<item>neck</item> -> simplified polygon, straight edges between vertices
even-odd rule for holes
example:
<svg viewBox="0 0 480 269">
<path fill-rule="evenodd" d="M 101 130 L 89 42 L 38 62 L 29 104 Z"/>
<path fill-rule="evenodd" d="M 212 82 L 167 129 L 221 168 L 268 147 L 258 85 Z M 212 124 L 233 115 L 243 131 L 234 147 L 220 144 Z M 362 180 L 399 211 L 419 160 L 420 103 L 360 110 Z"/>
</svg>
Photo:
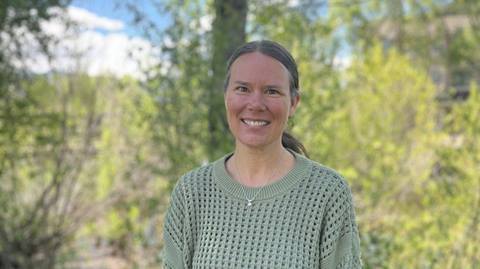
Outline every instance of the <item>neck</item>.
<svg viewBox="0 0 480 269">
<path fill-rule="evenodd" d="M 285 175 L 293 167 L 295 162 L 292 154 L 281 145 L 273 147 L 261 149 L 254 149 L 237 145 L 233 155 L 227 162 L 227 169 L 236 180 L 245 185 L 251 187 L 259 187 L 271 183 Z"/>
</svg>

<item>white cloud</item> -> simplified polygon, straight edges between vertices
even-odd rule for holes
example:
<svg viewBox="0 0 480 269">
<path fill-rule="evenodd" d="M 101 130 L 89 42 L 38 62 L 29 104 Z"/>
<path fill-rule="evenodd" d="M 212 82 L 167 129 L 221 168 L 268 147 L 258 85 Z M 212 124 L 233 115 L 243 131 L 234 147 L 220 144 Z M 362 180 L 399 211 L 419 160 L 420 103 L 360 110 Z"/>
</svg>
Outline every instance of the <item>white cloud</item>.
<svg viewBox="0 0 480 269">
<path fill-rule="evenodd" d="M 110 74 L 119 77 L 126 75 L 130 75 L 140 79 L 144 77 L 141 69 L 155 64 L 159 60 L 158 50 L 147 40 L 137 37 L 131 37 L 122 32 L 117 32 L 125 27 L 123 22 L 99 16 L 86 10 L 74 7 L 69 7 L 65 15 L 79 26 L 77 27 L 66 27 L 60 16 L 47 22 L 42 23 L 42 29 L 60 41 L 51 45 L 52 56 L 49 60 L 44 54 L 40 53 L 39 46 L 33 42 L 33 35 L 24 35 L 26 42 L 22 42 L 25 46 L 22 50 L 26 56 L 21 61 L 17 59 L 13 61 L 18 67 L 26 68 L 35 73 L 45 73 L 53 71 L 66 72 L 84 72 L 90 75 Z M 107 33 L 95 31 L 100 29 Z"/>
<path fill-rule="evenodd" d="M 122 30 L 124 28 L 124 24 L 122 21 L 110 19 L 110 18 L 101 17 L 84 9 L 78 8 L 73 6 L 69 6 L 67 10 L 69 18 L 73 20 L 73 21 L 90 29 L 94 29 L 97 28 L 112 31 Z"/>
</svg>

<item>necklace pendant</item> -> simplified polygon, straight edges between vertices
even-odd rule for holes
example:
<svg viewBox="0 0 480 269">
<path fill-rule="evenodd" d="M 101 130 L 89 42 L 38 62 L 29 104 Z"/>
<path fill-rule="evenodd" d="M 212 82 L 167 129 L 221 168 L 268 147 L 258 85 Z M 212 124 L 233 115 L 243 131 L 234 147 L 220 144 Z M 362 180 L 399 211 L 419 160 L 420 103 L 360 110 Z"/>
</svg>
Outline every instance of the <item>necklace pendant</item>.
<svg viewBox="0 0 480 269">
<path fill-rule="evenodd" d="M 247 203 L 248 201 L 247 206 L 251 207 L 249 206 L 252 206 L 252 203 L 253 199 L 247 199 Z"/>
</svg>

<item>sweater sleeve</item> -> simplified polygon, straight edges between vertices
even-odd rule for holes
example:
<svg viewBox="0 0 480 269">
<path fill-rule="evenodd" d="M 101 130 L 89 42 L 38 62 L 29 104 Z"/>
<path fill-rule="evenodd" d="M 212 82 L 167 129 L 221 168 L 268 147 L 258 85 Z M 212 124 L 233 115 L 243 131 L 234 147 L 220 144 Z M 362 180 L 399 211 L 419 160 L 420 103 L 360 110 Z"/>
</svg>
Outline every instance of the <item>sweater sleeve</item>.
<svg viewBox="0 0 480 269">
<path fill-rule="evenodd" d="M 331 197 L 326 206 L 323 223 L 320 241 L 321 261 L 321 269 L 351 269 L 362 268 L 360 256 L 358 229 L 355 220 L 355 215 L 351 192 L 346 182 L 341 178 L 335 186 Z"/>
<path fill-rule="evenodd" d="M 163 252 L 164 254 L 164 268 L 170 269 L 185 268 L 183 256 L 185 243 L 184 229 L 186 221 L 185 220 L 185 200 L 182 188 L 182 180 L 179 180 L 173 190 L 170 199 L 170 204 L 165 217 L 163 230 L 164 246 Z"/>
</svg>

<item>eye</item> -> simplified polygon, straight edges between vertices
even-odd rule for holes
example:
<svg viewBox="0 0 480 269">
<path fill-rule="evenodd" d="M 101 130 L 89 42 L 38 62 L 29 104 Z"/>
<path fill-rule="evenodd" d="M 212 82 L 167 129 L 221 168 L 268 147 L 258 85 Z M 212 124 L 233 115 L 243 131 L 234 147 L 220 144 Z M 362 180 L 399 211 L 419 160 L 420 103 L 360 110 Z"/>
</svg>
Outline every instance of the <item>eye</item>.
<svg viewBox="0 0 480 269">
<path fill-rule="evenodd" d="M 248 88 L 244 86 L 237 86 L 235 89 L 236 92 L 244 93 L 248 92 Z"/>
<path fill-rule="evenodd" d="M 281 93 L 276 89 L 274 88 L 267 88 L 265 92 L 269 95 L 277 95 Z"/>
</svg>

